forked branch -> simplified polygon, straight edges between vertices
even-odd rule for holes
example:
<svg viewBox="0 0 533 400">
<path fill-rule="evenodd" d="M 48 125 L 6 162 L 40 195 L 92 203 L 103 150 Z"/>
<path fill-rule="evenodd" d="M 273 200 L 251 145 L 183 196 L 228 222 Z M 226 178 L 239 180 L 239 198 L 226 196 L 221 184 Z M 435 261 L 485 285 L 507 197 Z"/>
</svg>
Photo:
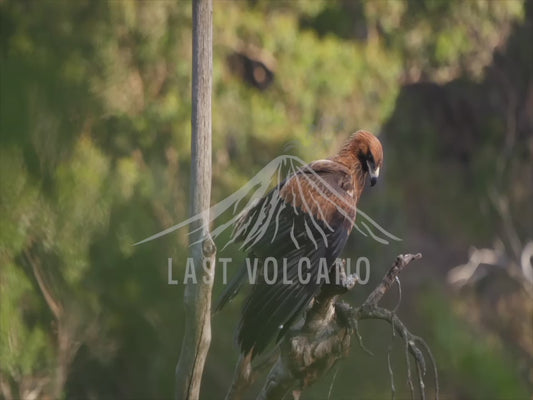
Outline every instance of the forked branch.
<svg viewBox="0 0 533 400">
<path fill-rule="evenodd" d="M 435 390 L 435 398 L 438 399 L 438 380 L 435 360 L 427 344 L 420 338 L 409 331 L 394 311 L 383 308 L 377 304 L 398 279 L 399 274 L 410 262 L 422 258 L 421 254 L 399 255 L 378 286 L 374 289 L 361 306 L 355 309 L 345 303 L 338 300 L 338 296 L 355 286 L 356 275 L 345 276 L 344 267 L 338 268 L 333 273 L 341 275 L 334 282 L 341 282 L 325 286 L 307 313 L 303 325 L 288 332 L 279 347 L 279 354 L 267 377 L 258 399 L 278 399 L 291 392 L 294 399 L 298 399 L 302 391 L 328 372 L 337 361 L 347 355 L 351 346 L 351 335 L 355 333 L 362 347 L 362 340 L 357 328 L 359 320 L 372 319 L 381 319 L 390 323 L 394 333 L 402 338 L 405 344 L 409 386 L 413 398 L 415 393 L 409 353 L 415 361 L 418 393 L 425 400 L 425 390 L 426 360 L 424 353 L 428 356 L 433 370 Z M 230 391 L 226 399 L 239 399 L 255 379 L 258 367 L 252 368 L 249 360 L 241 358 L 237 366 Z M 260 369 L 274 362 L 274 357 L 270 356 L 260 364 Z M 392 397 L 396 395 L 391 375 Z"/>
</svg>

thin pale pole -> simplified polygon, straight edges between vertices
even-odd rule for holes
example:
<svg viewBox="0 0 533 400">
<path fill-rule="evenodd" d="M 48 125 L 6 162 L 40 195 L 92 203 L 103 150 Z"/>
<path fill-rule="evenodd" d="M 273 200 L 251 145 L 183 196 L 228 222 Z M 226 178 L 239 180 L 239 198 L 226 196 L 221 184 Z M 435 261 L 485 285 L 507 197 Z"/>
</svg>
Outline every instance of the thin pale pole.
<svg viewBox="0 0 533 400">
<path fill-rule="evenodd" d="M 200 227 L 200 231 L 191 234 L 190 239 L 191 243 L 199 242 L 190 247 L 190 257 L 193 261 L 197 279 L 195 284 L 188 283 L 185 289 L 184 299 L 185 311 L 185 331 L 180 354 L 175 373 L 176 391 L 176 399 L 198 400 L 204 367 L 211 340 L 211 298 L 214 274 L 216 248 L 209 234 L 209 216 L 207 211 L 210 206 L 212 164 L 211 133 L 212 53 L 212 19 L 213 7 L 212 0 L 193 0 L 193 61 L 192 70 L 193 74 L 192 91 L 191 186 L 190 209 L 191 216 L 203 213 L 203 217 L 198 223 L 190 225 L 190 233 Z"/>
</svg>

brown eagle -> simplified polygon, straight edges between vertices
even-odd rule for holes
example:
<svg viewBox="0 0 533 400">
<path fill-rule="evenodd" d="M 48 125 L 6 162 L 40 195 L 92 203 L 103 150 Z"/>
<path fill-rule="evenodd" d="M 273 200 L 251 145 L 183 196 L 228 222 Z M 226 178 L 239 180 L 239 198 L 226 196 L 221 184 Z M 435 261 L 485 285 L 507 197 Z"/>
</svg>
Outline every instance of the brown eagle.
<svg viewBox="0 0 533 400">
<path fill-rule="evenodd" d="M 383 160 L 383 151 L 380 141 L 370 132 L 361 130 L 353 134 L 336 155 L 327 159 L 315 161 L 301 168 L 244 211 L 235 224 L 233 239 L 241 243 L 250 258 L 276 260 L 271 264 L 279 268 L 275 282 L 267 280 L 265 267 L 244 303 L 241 320 L 238 327 L 237 339 L 242 353 L 253 357 L 261 353 L 275 337 L 278 342 L 318 293 L 322 284 L 318 278 L 320 262 L 331 268 L 343 249 L 355 223 L 357 202 L 361 195 L 368 176 L 372 187 L 376 183 Z M 223 293 L 215 310 L 221 309 L 236 293 L 248 275 L 248 267 L 244 265 Z M 305 283 L 301 280 L 303 264 L 306 275 Z M 305 257 L 306 263 L 300 262 Z"/>
</svg>

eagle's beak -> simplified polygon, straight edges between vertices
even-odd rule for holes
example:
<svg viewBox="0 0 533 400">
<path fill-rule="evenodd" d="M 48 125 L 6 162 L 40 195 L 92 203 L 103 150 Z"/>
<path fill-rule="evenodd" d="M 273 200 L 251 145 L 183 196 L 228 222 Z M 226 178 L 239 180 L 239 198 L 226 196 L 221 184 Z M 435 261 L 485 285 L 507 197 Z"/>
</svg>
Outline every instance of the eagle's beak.
<svg viewBox="0 0 533 400">
<path fill-rule="evenodd" d="M 377 179 L 379 176 L 380 168 L 375 166 L 375 164 L 368 161 L 367 160 L 368 173 L 369 171 L 370 178 L 370 182 L 371 186 L 373 186 L 377 183 Z"/>
</svg>

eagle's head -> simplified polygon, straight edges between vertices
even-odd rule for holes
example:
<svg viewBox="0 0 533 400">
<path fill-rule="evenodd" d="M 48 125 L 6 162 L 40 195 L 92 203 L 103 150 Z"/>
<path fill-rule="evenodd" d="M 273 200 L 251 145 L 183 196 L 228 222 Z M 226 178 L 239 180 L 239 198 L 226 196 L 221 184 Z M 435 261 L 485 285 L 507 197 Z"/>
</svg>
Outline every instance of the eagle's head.
<svg viewBox="0 0 533 400">
<path fill-rule="evenodd" d="M 356 151 L 356 155 L 362 166 L 363 171 L 370 176 L 370 182 L 371 186 L 375 185 L 377 181 L 383 161 L 383 151 L 381 143 L 378 138 L 368 131 L 360 130 L 355 133 L 352 138 L 352 141 L 355 145 L 354 150 Z"/>
</svg>

